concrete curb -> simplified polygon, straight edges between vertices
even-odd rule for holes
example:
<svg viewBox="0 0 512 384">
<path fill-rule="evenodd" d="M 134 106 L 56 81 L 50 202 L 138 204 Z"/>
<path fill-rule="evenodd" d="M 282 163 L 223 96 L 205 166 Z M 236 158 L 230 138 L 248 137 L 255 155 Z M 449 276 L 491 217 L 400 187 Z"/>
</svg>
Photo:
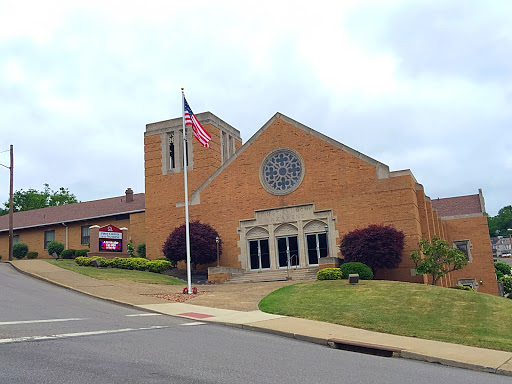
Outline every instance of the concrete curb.
<svg viewBox="0 0 512 384">
<path fill-rule="evenodd" d="M 327 346 L 334 348 L 357 352 L 362 352 L 362 349 L 371 349 L 385 351 L 392 351 L 392 357 L 399 357 L 407 359 L 439 364 L 452 367 L 476 371 L 491 373 L 506 376 L 512 376 L 512 370 L 507 369 L 495 368 L 483 365 L 467 363 L 455 360 L 441 358 L 386 346 L 336 339 L 328 339 L 266 328 L 249 324 L 244 324 L 224 322 L 214 322 L 204 319 L 200 320 L 209 324 L 215 324 L 252 331 L 261 332 L 294 339 L 306 342 Z M 39 275 L 25 271 L 16 266 L 9 261 L 5 261 L 20 273 L 85 295 L 127 307 L 136 309 L 151 313 L 162 313 L 155 310 L 140 307 L 140 306 L 109 298 L 102 297 L 55 281 Z M 338 348 L 336 345 L 344 344 L 347 348 Z M 173 315 L 167 315 L 185 318 L 185 316 Z M 378 353 L 369 353 L 372 354 L 383 356 Z M 349 349 L 350 346 L 356 347 L 353 349 Z"/>
<path fill-rule="evenodd" d="M 494 373 L 504 375 L 512 375 L 512 372 L 507 370 L 502 370 L 503 374 L 499 372 L 499 368 L 495 368 L 487 366 L 475 364 L 467 363 L 459 361 L 449 359 L 445 359 L 417 353 L 408 351 L 402 351 L 401 357 L 408 359 L 440 364 L 442 365 L 465 369 L 470 370 L 483 372 Z"/>
</svg>

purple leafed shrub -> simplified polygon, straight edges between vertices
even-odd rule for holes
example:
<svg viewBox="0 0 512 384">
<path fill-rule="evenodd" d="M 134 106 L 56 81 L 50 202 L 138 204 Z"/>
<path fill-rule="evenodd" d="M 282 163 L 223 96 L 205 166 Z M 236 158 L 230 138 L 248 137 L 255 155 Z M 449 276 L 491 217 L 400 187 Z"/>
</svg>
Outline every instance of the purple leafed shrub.
<svg viewBox="0 0 512 384">
<path fill-rule="evenodd" d="M 404 242 L 404 233 L 389 226 L 375 225 L 371 225 L 363 229 L 357 229 L 345 235 L 340 245 L 340 250 L 345 262 L 360 262 L 369 266 L 375 274 L 378 269 L 383 268 L 397 268 L 401 261 Z"/>
<path fill-rule="evenodd" d="M 217 255 L 217 249 L 216 238 L 218 235 L 217 231 L 207 224 L 203 224 L 198 221 L 190 222 L 190 241 L 191 263 L 195 270 L 197 264 L 208 264 L 216 261 Z M 181 260 L 186 260 L 186 236 L 185 223 L 172 231 L 163 245 L 162 250 L 167 259 L 175 263 Z M 222 246 L 221 240 L 219 243 L 219 254 L 221 254 Z"/>
</svg>

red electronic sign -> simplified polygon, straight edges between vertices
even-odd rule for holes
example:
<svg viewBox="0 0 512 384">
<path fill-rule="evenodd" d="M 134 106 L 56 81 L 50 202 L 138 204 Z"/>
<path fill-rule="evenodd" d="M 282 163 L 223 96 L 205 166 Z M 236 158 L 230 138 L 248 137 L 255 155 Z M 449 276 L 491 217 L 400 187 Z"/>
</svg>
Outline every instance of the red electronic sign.
<svg viewBox="0 0 512 384">
<path fill-rule="evenodd" d="M 122 230 L 110 224 L 99 228 L 99 251 L 118 252 L 122 252 Z"/>
<path fill-rule="evenodd" d="M 110 240 L 100 240 L 99 243 L 99 248 L 101 251 L 122 252 L 122 241 Z"/>
</svg>

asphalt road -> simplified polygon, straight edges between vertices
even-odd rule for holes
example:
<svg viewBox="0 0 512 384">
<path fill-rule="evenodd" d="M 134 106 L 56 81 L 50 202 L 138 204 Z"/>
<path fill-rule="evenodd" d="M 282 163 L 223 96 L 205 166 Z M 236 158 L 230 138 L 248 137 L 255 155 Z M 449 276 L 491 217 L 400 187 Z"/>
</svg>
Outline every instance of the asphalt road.
<svg viewBox="0 0 512 384">
<path fill-rule="evenodd" d="M 149 313 L 99 300 L 28 277 L 13 270 L 9 265 L 0 264 L 0 383 L 249 383 L 424 383 L 443 382 L 473 384 L 491 383 L 510 383 L 510 377 L 464 370 L 402 359 L 371 356 L 331 349 L 326 347 L 277 336 Z"/>
</svg>

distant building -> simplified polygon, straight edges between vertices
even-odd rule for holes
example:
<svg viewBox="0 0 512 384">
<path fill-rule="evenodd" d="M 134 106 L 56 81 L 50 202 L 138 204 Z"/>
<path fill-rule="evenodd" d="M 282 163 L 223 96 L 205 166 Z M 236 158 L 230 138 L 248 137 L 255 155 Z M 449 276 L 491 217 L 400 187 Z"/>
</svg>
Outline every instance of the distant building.
<svg viewBox="0 0 512 384">
<path fill-rule="evenodd" d="M 493 251 L 493 256 L 498 257 L 507 256 L 511 255 L 512 251 L 511 241 L 510 237 L 506 237 L 498 236 L 499 237 L 495 237 L 491 238 L 491 242 Z"/>
<path fill-rule="evenodd" d="M 66 249 L 86 249 L 89 245 L 89 227 L 93 225 L 103 226 L 111 223 L 117 227 L 128 227 L 128 237 L 135 244 L 144 241 L 145 225 L 144 216 L 145 204 L 144 193 L 135 194 L 129 187 L 124 195 L 116 197 L 52 207 L 14 213 L 13 217 L 14 231 L 13 241 L 26 243 L 31 251 L 39 252 L 38 258 L 50 257 L 46 250 L 48 242 L 55 240 L 62 242 Z M 0 254 L 3 260 L 8 259 L 8 215 L 0 216 Z"/>
</svg>

